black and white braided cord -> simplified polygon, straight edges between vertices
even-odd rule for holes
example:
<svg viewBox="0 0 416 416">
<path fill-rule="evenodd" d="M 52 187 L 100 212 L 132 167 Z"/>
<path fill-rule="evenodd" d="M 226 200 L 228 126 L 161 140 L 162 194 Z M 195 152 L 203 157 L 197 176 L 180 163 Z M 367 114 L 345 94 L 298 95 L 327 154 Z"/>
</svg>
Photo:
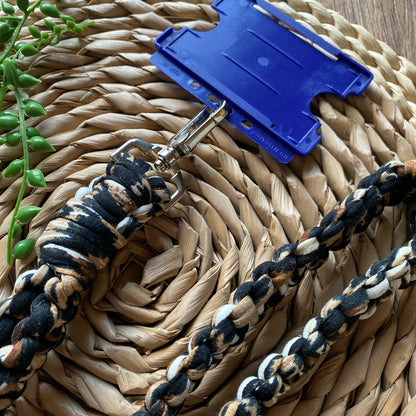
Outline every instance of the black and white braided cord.
<svg viewBox="0 0 416 416">
<path fill-rule="evenodd" d="M 412 239 L 406 246 L 393 250 L 385 260 L 378 261 L 369 268 L 365 275 L 354 278 L 342 294 L 329 300 L 322 309 L 320 315 L 312 319 L 305 325 L 302 336 L 295 337 L 286 344 L 281 354 L 273 353 L 267 356 L 260 365 L 258 371 L 258 377 L 247 377 L 239 387 L 236 400 L 227 403 L 220 411 L 220 416 L 243 415 L 265 415 L 283 393 L 290 389 L 291 385 L 309 372 L 317 361 L 328 351 L 331 345 L 359 319 L 367 319 L 375 313 L 379 305 L 390 297 L 395 290 L 408 288 L 416 281 L 416 240 Z"/>
<path fill-rule="evenodd" d="M 166 378 L 150 387 L 141 409 L 133 416 L 171 416 L 179 413 L 188 395 L 198 386 L 206 372 L 219 364 L 229 348 L 242 342 L 247 332 L 265 316 L 265 312 L 282 301 L 289 287 L 297 285 L 301 280 L 306 269 L 314 270 L 325 262 L 330 250 L 339 250 L 347 245 L 354 234 L 362 232 L 367 228 L 373 218 L 381 214 L 385 206 L 391 206 L 408 201 L 416 192 L 416 161 L 404 163 L 394 162 L 387 163 L 376 172 L 362 180 L 355 191 L 348 196 L 341 207 L 328 213 L 318 226 L 307 231 L 297 242 L 284 245 L 275 254 L 273 260 L 259 265 L 254 271 L 252 281 L 244 283 L 236 289 L 231 303 L 223 306 L 217 311 L 209 327 L 195 333 L 189 343 L 188 352 L 176 358 L 168 367 Z M 260 376 L 257 380 L 250 379 L 240 387 L 238 400 L 225 405 L 220 414 L 230 416 L 260 415 L 265 414 L 268 408 L 275 403 L 277 397 L 305 372 L 339 335 L 348 324 L 358 318 L 348 316 L 357 308 L 362 308 L 362 302 L 366 303 L 366 296 L 370 296 L 367 307 L 373 310 L 380 300 L 364 293 L 365 288 L 347 297 L 348 292 L 328 304 L 321 317 L 311 321 L 305 330 L 306 337 L 294 340 L 284 351 L 287 355 L 264 362 L 259 371 Z M 393 260 L 396 255 L 394 251 L 388 259 Z M 305 356 L 294 353 L 305 350 Z M 382 265 L 377 263 L 371 273 Z M 364 278 L 357 278 L 355 285 Z"/>
<path fill-rule="evenodd" d="M 134 229 L 153 216 L 161 209 L 160 204 L 170 200 L 170 195 L 163 180 L 159 177 L 153 175 L 149 164 L 124 153 L 117 163 L 110 163 L 107 167 L 107 174 L 92 182 L 90 189 L 83 190 L 83 197 L 70 200 L 60 213 L 57 219 L 52 221 L 37 242 L 38 268 L 24 273 L 17 279 L 13 295 L 0 303 L 0 402 L 0 409 L 4 409 L 23 392 L 27 381 L 37 369 L 43 365 L 47 352 L 59 345 L 65 337 L 66 324 L 74 319 L 81 299 L 81 292 L 85 291 L 114 254 L 126 244 Z"/>
<path fill-rule="evenodd" d="M 86 289 L 115 251 L 122 247 L 133 230 L 160 209 L 159 204 L 169 200 L 170 196 L 162 180 L 149 174 L 149 167 L 146 163 L 125 154 L 118 163 L 108 165 L 107 176 L 96 180 L 93 187 L 80 201 L 70 201 L 57 220 L 51 222 L 38 244 L 39 268 L 21 275 L 16 283 L 15 295 L 0 304 L 0 339 L 4 347 L 0 349 L 0 408 L 4 408 L 23 391 L 27 379 L 43 364 L 47 351 L 57 346 L 64 337 L 66 324 L 74 318 L 82 291 Z M 295 243 L 285 245 L 276 252 L 273 261 L 263 263 L 255 269 L 252 281 L 245 283 L 235 290 L 233 303 L 221 307 L 214 316 L 211 326 L 195 333 L 189 344 L 189 351 L 173 361 L 168 369 L 166 378 L 150 388 L 142 407 L 135 415 L 178 415 L 188 394 L 196 388 L 207 371 L 219 364 L 230 346 L 238 345 L 244 338 L 249 329 L 263 318 L 267 310 L 275 306 L 284 298 L 289 286 L 295 286 L 300 282 L 306 269 L 316 269 L 325 261 L 330 250 L 337 250 L 346 246 L 354 234 L 365 230 L 373 218 L 381 214 L 385 206 L 408 201 L 416 191 L 416 162 L 390 162 L 359 183 L 358 189 L 348 197 L 342 207 L 329 213 L 318 226 L 308 231 Z M 287 365 L 279 365 L 277 356 L 269 356 L 261 366 L 258 379 L 248 379 L 239 390 L 239 400 L 226 405 L 222 411 L 224 415 L 264 414 L 279 394 L 312 365 L 315 357 L 324 352 L 348 324 L 359 318 L 349 312 L 364 303 L 371 312 L 383 298 L 372 295 L 380 289 L 371 291 L 372 280 L 368 277 L 351 286 L 354 290 L 335 299 L 319 317 L 309 323 L 303 337 L 294 340 L 284 351 L 289 355 L 280 357 Z M 357 305 L 351 301 L 360 298 L 352 293 L 358 291 L 360 295 L 366 290 L 368 302 L 363 297 Z M 398 252 L 389 256 L 394 268 Z M 341 315 L 345 317 L 343 324 L 339 325 L 337 320 Z M 377 263 L 371 275 L 382 266 Z M 289 365 L 294 355 L 292 369 Z"/>
</svg>

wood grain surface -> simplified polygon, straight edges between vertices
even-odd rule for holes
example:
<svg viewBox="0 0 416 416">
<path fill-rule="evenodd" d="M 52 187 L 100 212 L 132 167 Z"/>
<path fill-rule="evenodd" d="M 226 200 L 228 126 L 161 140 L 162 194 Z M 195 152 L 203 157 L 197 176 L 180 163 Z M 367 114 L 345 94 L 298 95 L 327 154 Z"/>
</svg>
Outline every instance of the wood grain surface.
<svg viewBox="0 0 416 416">
<path fill-rule="evenodd" d="M 414 63 L 416 63 L 415 27 L 416 25 L 416 0 L 319 0 L 325 7 L 336 11 L 345 17 L 350 22 L 362 25 L 379 39 L 385 42 L 389 45 L 400 55 L 404 56 Z"/>
</svg>

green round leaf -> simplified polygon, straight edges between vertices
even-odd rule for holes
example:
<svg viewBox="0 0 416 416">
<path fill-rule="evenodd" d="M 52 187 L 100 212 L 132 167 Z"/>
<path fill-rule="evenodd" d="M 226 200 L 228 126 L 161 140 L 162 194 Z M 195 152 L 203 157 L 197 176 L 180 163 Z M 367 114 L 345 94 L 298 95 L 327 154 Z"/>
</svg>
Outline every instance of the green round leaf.
<svg viewBox="0 0 416 416">
<path fill-rule="evenodd" d="M 5 34 L 9 32 L 10 28 L 9 24 L 5 22 L 0 22 L 0 35 L 1 35 Z"/>
<path fill-rule="evenodd" d="M 37 46 L 39 50 L 46 46 L 47 44 L 48 46 L 48 40 L 44 39 L 42 39 L 38 42 Z"/>
<path fill-rule="evenodd" d="M 81 34 L 83 30 L 83 27 L 79 25 L 75 25 L 73 29 L 72 30 L 76 33 Z"/>
<path fill-rule="evenodd" d="M 38 84 L 42 81 L 41 80 L 29 74 L 23 73 L 18 78 L 18 83 L 21 88 L 28 88 Z"/>
<path fill-rule="evenodd" d="M 5 178 L 12 178 L 20 174 L 22 171 L 24 164 L 23 160 L 17 159 L 9 163 L 9 164 L 5 170 L 4 170 L 3 174 Z"/>
<path fill-rule="evenodd" d="M 45 187 L 46 185 L 45 179 L 43 173 L 38 169 L 33 169 L 27 172 L 27 180 L 29 185 L 33 187 Z"/>
<path fill-rule="evenodd" d="M 0 128 L 3 129 L 7 130 L 11 130 L 15 128 L 19 125 L 19 122 L 17 118 L 11 115 L 6 114 L 4 115 L 0 115 Z"/>
<path fill-rule="evenodd" d="M 26 47 L 20 52 L 22 52 L 24 56 L 31 56 L 35 55 L 39 53 L 38 49 L 33 45 L 30 45 Z"/>
<path fill-rule="evenodd" d="M 13 147 L 18 146 L 21 141 L 22 136 L 21 135 L 20 131 L 16 131 L 11 133 L 6 136 L 6 145 Z"/>
<path fill-rule="evenodd" d="M 25 56 L 32 56 L 40 52 L 38 50 L 36 47 L 25 42 L 19 42 L 13 47 L 17 50 L 21 50 L 20 52 Z"/>
<path fill-rule="evenodd" d="M 40 9 L 43 14 L 49 17 L 59 18 L 60 17 L 60 13 L 58 9 L 56 7 L 49 3 L 44 3 L 40 5 Z"/>
<path fill-rule="evenodd" d="M 53 31 L 53 28 L 57 25 L 54 22 L 48 19 L 44 19 L 44 22 L 46 26 L 49 30 Z"/>
<path fill-rule="evenodd" d="M 74 22 L 74 18 L 72 16 L 66 15 L 61 15 L 60 17 L 63 22 L 68 25 L 69 22 Z"/>
<path fill-rule="evenodd" d="M 74 21 L 70 20 L 68 20 L 67 22 L 66 20 L 66 25 L 69 29 L 74 30 L 74 29 L 76 25 Z"/>
<path fill-rule="evenodd" d="M 36 206 L 27 206 L 22 208 L 17 212 L 16 218 L 20 223 L 24 224 L 30 222 L 41 210 L 41 208 Z"/>
<path fill-rule="evenodd" d="M 42 35 L 40 31 L 35 27 L 33 26 L 29 26 L 29 31 L 34 38 L 36 38 L 40 39 Z"/>
<path fill-rule="evenodd" d="M 41 136 L 35 136 L 30 139 L 30 145 L 32 149 L 40 152 L 51 152 L 55 151 L 55 149 L 46 139 Z"/>
<path fill-rule="evenodd" d="M 29 5 L 29 1 L 27 0 L 17 0 L 16 3 L 20 10 L 22 10 L 24 12 L 26 11 Z"/>
<path fill-rule="evenodd" d="M 18 237 L 22 232 L 22 228 L 20 224 L 19 223 L 15 223 L 13 227 L 12 234 L 12 239 L 14 239 Z"/>
<path fill-rule="evenodd" d="M 51 40 L 50 45 L 53 46 L 57 45 L 60 41 L 60 38 L 61 37 L 57 36 L 55 37 Z"/>
<path fill-rule="evenodd" d="M 0 115 L 9 115 L 13 116 L 17 118 L 18 116 L 18 115 L 15 111 L 8 109 L 4 109 L 6 110 L 1 111 Z"/>
<path fill-rule="evenodd" d="M 41 104 L 36 101 L 32 100 L 29 100 L 25 103 L 24 108 L 25 114 L 30 117 L 42 116 L 46 114 L 46 112 L 44 108 Z"/>
<path fill-rule="evenodd" d="M 33 250 L 35 246 L 36 240 L 35 238 L 28 238 L 30 239 L 26 239 L 22 240 L 15 244 L 13 251 L 14 258 L 21 259 L 23 259 L 29 256 Z"/>
<path fill-rule="evenodd" d="M 12 36 L 15 30 L 11 29 L 9 31 L 3 34 L 0 34 L 0 44 L 4 45 L 5 43 L 9 41 Z"/>
<path fill-rule="evenodd" d="M 36 128 L 32 127 L 27 127 L 26 131 L 28 138 L 31 138 L 35 136 L 41 136 L 41 134 Z"/>
<path fill-rule="evenodd" d="M 53 32 L 58 35 L 62 33 L 63 29 L 61 26 L 56 25 L 55 27 L 54 25 Z"/>
<path fill-rule="evenodd" d="M 9 15 L 13 15 L 15 14 L 14 9 L 14 7 L 6 1 L 2 1 L 1 3 L 1 7 L 4 13 Z"/>
<path fill-rule="evenodd" d="M 7 143 L 6 142 L 6 138 L 2 137 L 0 137 L 0 145 Z"/>
</svg>

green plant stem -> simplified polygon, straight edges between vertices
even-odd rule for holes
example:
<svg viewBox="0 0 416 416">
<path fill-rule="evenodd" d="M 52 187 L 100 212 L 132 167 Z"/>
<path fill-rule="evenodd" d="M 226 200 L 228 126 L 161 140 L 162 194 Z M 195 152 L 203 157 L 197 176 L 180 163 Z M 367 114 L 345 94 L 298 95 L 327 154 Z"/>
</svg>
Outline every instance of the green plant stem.
<svg viewBox="0 0 416 416">
<path fill-rule="evenodd" d="M 29 162 L 29 152 L 27 140 L 27 136 L 25 122 L 25 117 L 23 99 L 16 85 L 14 87 L 14 91 L 18 108 L 18 113 L 20 129 L 22 137 L 23 157 L 24 166 L 23 171 L 22 181 L 9 227 L 7 245 L 7 263 L 10 265 L 13 259 L 12 252 L 12 237 L 13 231 L 16 221 L 16 216 L 19 210 L 21 202 L 23 198 L 26 187 Z M 6 48 L 0 57 L 0 64 L 2 64 L 9 55 L 13 48 L 27 19 L 34 10 L 38 7 L 42 0 L 37 0 L 28 8 L 21 18 L 12 16 L 9 17 L 19 19 L 19 24 L 15 29 L 11 40 Z M 1 107 L 8 88 L 7 84 L 4 79 L 3 80 L 0 90 L 0 109 Z"/>
<path fill-rule="evenodd" d="M 0 57 L 0 65 L 10 53 L 14 46 L 26 21 L 29 16 L 42 1 L 43 0 L 38 0 L 30 6 L 26 11 L 22 17 L 18 25 L 14 31 L 13 36 L 8 46 L 4 51 Z"/>
<path fill-rule="evenodd" d="M 41 4 L 43 0 L 35 0 L 22 15 L 18 16 L 13 15 L 7 16 L 0 16 L 0 21 L 7 20 L 19 21 L 6 48 L 0 55 L 0 65 L 3 65 L 4 73 L 0 87 L 0 109 L 2 108 L 4 100 L 8 90 L 12 90 L 15 96 L 18 109 L 18 116 L 19 126 L 23 151 L 23 171 L 22 180 L 9 226 L 7 244 L 7 263 L 10 265 L 15 258 L 20 258 L 17 253 L 13 255 L 13 232 L 16 225 L 20 225 L 17 218 L 27 185 L 31 182 L 31 172 L 29 168 L 29 149 L 27 132 L 25 122 L 25 109 L 24 102 L 28 99 L 28 95 L 19 88 L 19 82 L 16 61 L 23 59 L 24 55 L 23 51 L 31 46 L 33 46 L 39 50 L 47 44 L 56 45 L 60 40 L 60 36 L 67 32 L 72 31 L 79 33 L 87 26 L 94 24 L 94 21 L 90 21 L 79 24 L 70 24 L 71 28 L 68 27 L 68 23 L 66 17 L 60 15 L 63 22 L 67 27 L 65 28 L 60 25 L 49 34 L 45 39 L 40 36 L 34 36 L 36 39 L 14 51 L 16 43 L 25 24 L 28 18 L 35 9 Z M 44 186 L 44 182 L 39 186 Z"/>
<path fill-rule="evenodd" d="M 0 110 L 3 106 L 3 103 L 5 96 L 7 92 L 7 84 L 4 82 L 1 83 L 0 92 Z"/>
<path fill-rule="evenodd" d="M 21 18 L 21 16 L 0 16 L 0 20 L 20 20 Z"/>
<path fill-rule="evenodd" d="M 23 198 L 26 187 L 27 181 L 27 177 L 29 169 L 29 152 L 27 140 L 27 136 L 25 122 L 25 118 L 23 98 L 22 97 L 19 90 L 16 88 L 14 91 L 15 96 L 18 107 L 18 113 L 21 136 L 23 151 L 23 172 L 22 181 L 10 224 L 8 232 L 7 249 L 7 263 L 10 265 L 13 259 L 12 252 L 12 236 L 17 214 L 20 208 L 20 205 Z"/>
</svg>

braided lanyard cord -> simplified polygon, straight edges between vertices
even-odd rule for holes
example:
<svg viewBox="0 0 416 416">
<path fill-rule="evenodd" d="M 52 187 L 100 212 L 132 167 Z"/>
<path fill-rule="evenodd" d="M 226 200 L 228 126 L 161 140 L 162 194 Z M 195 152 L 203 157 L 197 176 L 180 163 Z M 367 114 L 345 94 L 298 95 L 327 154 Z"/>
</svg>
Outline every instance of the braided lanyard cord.
<svg viewBox="0 0 416 416">
<path fill-rule="evenodd" d="M 58 218 L 50 223 L 38 242 L 39 265 L 37 269 L 23 273 L 16 282 L 14 295 L 0 303 L 0 339 L 3 345 L 12 342 L 0 349 L 0 407 L 5 408 L 23 392 L 28 378 L 45 362 L 47 352 L 61 343 L 65 335 L 65 325 L 74 318 L 82 294 L 114 253 L 125 245 L 133 230 L 160 210 L 160 203 L 169 201 L 170 196 L 162 179 L 153 176 L 147 163 L 125 153 L 117 163 L 110 163 L 107 168 L 107 175 L 94 181 L 93 188 L 80 199 L 71 200 L 63 209 Z M 348 244 L 353 234 L 364 231 L 372 219 L 382 213 L 384 207 L 408 201 L 416 191 L 416 162 L 390 162 L 360 182 L 357 189 L 346 200 L 341 208 L 332 211 L 324 217 L 320 225 L 309 230 L 296 243 L 286 244 L 275 253 L 273 260 L 260 265 L 254 270 L 253 281 L 242 284 L 235 291 L 232 304 L 222 306 L 214 316 L 211 326 L 195 333 L 189 344 L 189 352 L 178 357 L 169 365 L 166 378 L 150 387 L 143 404 L 134 416 L 179 414 L 187 397 L 199 384 L 206 372 L 219 364 L 229 348 L 242 342 L 250 328 L 262 320 L 267 310 L 279 304 L 287 292 L 289 286 L 296 286 L 301 280 L 306 269 L 314 270 L 326 260 L 329 250 L 339 250 Z M 292 340 L 281 355 L 273 354 L 266 357 L 259 370 L 259 377 L 245 380 L 239 390 L 238 399 L 225 405 L 221 415 L 264 414 L 276 402 L 276 398 L 313 365 L 343 331 L 358 319 L 372 314 L 379 302 L 392 293 L 385 276 L 390 280 L 398 278 L 392 286 L 402 288 L 411 284 L 409 270 L 411 248 L 396 249 L 385 261 L 376 263 L 365 276 L 354 279 L 343 295 L 328 302 L 320 316 L 311 320 L 306 327 L 303 336 Z"/>
<path fill-rule="evenodd" d="M 232 304 L 222 306 L 215 315 L 210 326 L 195 333 L 189 343 L 189 351 L 173 360 L 167 370 L 166 378 L 151 386 L 141 409 L 132 416 L 175 415 L 179 413 L 188 395 L 198 386 L 206 372 L 219 364 L 229 348 L 242 342 L 250 328 L 264 317 L 266 310 L 279 304 L 287 292 L 289 286 L 296 286 L 301 280 L 306 269 L 314 270 L 324 263 L 330 251 L 344 248 L 350 241 L 353 235 L 365 231 L 373 218 L 381 214 L 385 206 L 393 206 L 403 202 L 407 203 L 416 192 L 416 160 L 404 163 L 394 161 L 386 164 L 373 174 L 360 181 L 356 190 L 347 197 L 341 208 L 333 210 L 324 217 L 319 226 L 311 228 L 297 242 L 284 245 L 275 254 L 273 260 L 259 265 L 253 272 L 253 281 L 244 283 L 235 290 Z M 354 279 L 341 296 L 331 299 L 323 309 L 320 316 L 309 321 L 301 337 L 297 337 L 288 343 L 282 354 L 270 354 L 259 367 L 259 378 L 251 377 L 245 380 L 239 388 L 237 400 L 227 403 L 219 414 L 223 416 L 263 415 L 275 404 L 279 395 L 290 388 L 291 384 L 313 367 L 317 360 L 328 350 L 330 345 L 358 319 L 364 319 L 374 313 L 379 303 L 390 295 L 393 288 L 406 288 L 414 281 L 409 268 L 415 263 L 413 251 L 416 247 L 410 242 L 409 246 L 394 250 L 387 259 L 374 264 L 366 275 Z"/>
<path fill-rule="evenodd" d="M 47 352 L 56 347 L 64 340 L 66 324 L 74 319 L 81 299 L 81 292 L 86 290 L 115 252 L 127 244 L 127 239 L 137 227 L 161 210 L 159 203 L 167 202 L 171 199 L 165 183 L 160 177 L 153 176 L 149 164 L 128 154 L 123 154 L 118 162 L 108 164 L 106 175 L 96 179 L 90 189 L 85 190 L 83 198 L 70 200 L 56 219 L 51 222 L 37 242 L 37 250 L 39 261 L 38 268 L 24 273 L 16 280 L 14 294 L 0 303 L 0 341 L 3 346 L 0 350 L 0 409 L 4 409 L 23 392 L 27 381 L 35 371 L 41 367 L 45 361 Z"/>
<path fill-rule="evenodd" d="M 291 340 L 285 345 L 282 354 L 274 353 L 268 355 L 261 363 L 258 370 L 258 377 L 249 377 L 244 380 L 239 387 L 236 400 L 227 403 L 221 410 L 220 416 L 249 415 L 265 415 L 270 408 L 277 402 L 279 396 L 289 389 L 294 382 L 298 381 L 301 376 L 307 374 L 321 357 L 328 352 L 331 345 L 359 319 L 366 319 L 373 315 L 380 304 L 391 296 L 394 290 L 409 288 L 416 279 L 416 241 L 414 237 L 406 246 L 395 249 L 383 260 L 374 263 L 368 270 L 365 275 L 354 278 L 340 296 L 334 297 L 328 301 L 322 309 L 319 316 L 312 319 L 305 325 L 302 336 L 296 337 Z"/>
</svg>

